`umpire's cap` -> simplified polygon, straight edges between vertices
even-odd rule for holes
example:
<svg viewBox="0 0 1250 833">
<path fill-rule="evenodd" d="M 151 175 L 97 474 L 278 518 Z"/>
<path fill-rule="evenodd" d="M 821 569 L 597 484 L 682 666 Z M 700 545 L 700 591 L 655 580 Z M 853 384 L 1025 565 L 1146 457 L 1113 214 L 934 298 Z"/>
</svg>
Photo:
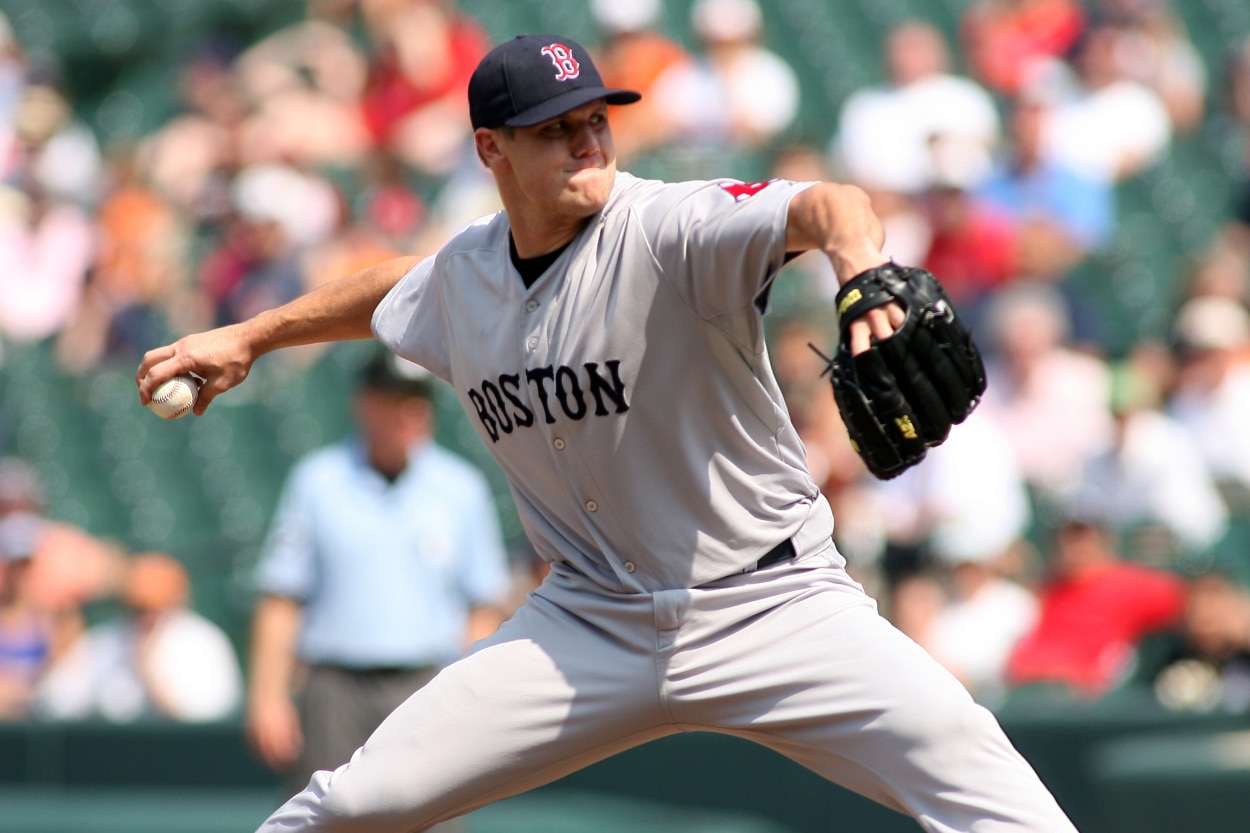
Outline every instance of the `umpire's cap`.
<svg viewBox="0 0 1250 833">
<path fill-rule="evenodd" d="M 359 380 L 361 389 L 380 391 L 406 396 L 419 397 L 432 401 L 434 394 L 433 376 L 426 369 L 415 363 L 402 358 L 385 349 L 379 349 L 374 351 L 362 367 Z"/>
<path fill-rule="evenodd" d="M 593 101 L 603 99 L 610 104 L 629 104 L 640 100 L 641 94 L 634 91 L 605 88 L 601 77 L 586 49 L 573 40 L 554 35 L 520 35 L 495 47 L 481 61 L 470 79 L 468 90 L 471 123 L 474 128 L 521 127 L 536 125 Z"/>
</svg>

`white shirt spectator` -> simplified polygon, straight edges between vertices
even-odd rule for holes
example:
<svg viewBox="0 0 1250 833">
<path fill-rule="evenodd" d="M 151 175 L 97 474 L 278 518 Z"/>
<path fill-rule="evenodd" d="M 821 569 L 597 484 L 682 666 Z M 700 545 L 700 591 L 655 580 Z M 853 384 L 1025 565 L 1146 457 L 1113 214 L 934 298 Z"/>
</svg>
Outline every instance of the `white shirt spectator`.
<svg viewBox="0 0 1250 833">
<path fill-rule="evenodd" d="M 222 629 L 187 606 L 190 598 L 190 579 L 180 562 L 167 554 L 152 552 L 130 557 L 120 596 L 126 611 L 87 630 L 50 668 L 36 690 L 36 711 L 53 719 L 104 718 L 118 723 L 157 717 L 179 721 L 207 721 L 225 718 L 239 708 L 242 698 L 242 672 L 232 644 Z"/>
<path fill-rule="evenodd" d="M 927 541 L 937 562 L 949 566 L 951 593 L 944 595 L 912 636 L 961 681 L 980 702 L 991 702 L 1002 693 L 1007 659 L 1017 639 L 1032 627 L 1037 615 L 1037 602 L 1030 591 L 1001 575 L 993 565 L 1023 540 L 1032 517 L 1026 485 L 1005 435 L 993 421 L 975 411 L 964 423 L 954 426 L 946 443 L 931 450 L 922 464 L 879 486 L 880 512 L 892 534 Z"/>
<path fill-rule="evenodd" d="M 128 722 L 158 715 L 182 721 L 207 721 L 228 718 L 241 704 L 242 680 L 239 665 L 228 638 L 217 626 L 192 610 L 182 609 L 165 612 L 141 652 L 140 637 L 132 623 L 121 620 L 94 625 L 52 669 L 41 684 L 37 695 L 38 709 L 44 716 L 56 719 L 79 719 L 99 717 L 116 722 Z"/>
<path fill-rule="evenodd" d="M 1239 301 L 1212 295 L 1200 295 L 1185 302 L 1178 313 L 1175 325 L 1175 335 L 1181 358 L 1178 380 L 1166 409 L 1195 440 L 1202 455 L 1215 479 L 1235 482 L 1250 488 L 1250 432 L 1245 431 L 1245 416 L 1250 410 L 1250 313 Z"/>
<path fill-rule="evenodd" d="M 1034 592 L 1007 578 L 991 577 L 966 598 L 953 599 L 937 612 L 928 636 L 927 648 L 933 656 L 959 678 L 979 702 L 992 704 L 1003 695 L 1005 688 L 1005 671 L 1011 652 L 1018 640 L 1032 629 L 1038 618 L 1039 604 Z M 981 569 L 980 565 L 972 565 L 969 569 Z"/>
<path fill-rule="evenodd" d="M 1170 146 L 1171 122 L 1162 101 L 1153 90 L 1135 81 L 1122 80 L 1098 90 L 1089 92 L 1056 108 L 1048 118 L 1043 141 L 1047 157 L 1097 181 L 1114 182 L 1160 160 Z"/>
<path fill-rule="evenodd" d="M 89 216 L 78 206 L 66 201 L 50 200 L 41 208 L 17 188 L 0 185 L 0 336 L 18 342 L 35 342 L 53 335 L 70 323 L 78 312 L 81 296 L 95 252 L 95 237 Z"/>
<path fill-rule="evenodd" d="M 1116 31 L 1105 27 L 1091 29 L 1073 61 L 1076 78 L 1055 77 L 1048 80 L 1045 88 L 1032 89 L 1029 94 L 1052 98 L 1052 108 L 1043 127 L 1042 148 L 1045 157 L 1098 181 L 1113 183 L 1129 177 L 1159 161 L 1170 147 L 1172 132 L 1171 118 L 1162 97 L 1149 86 L 1126 76 L 1116 57 Z"/>
<path fill-rule="evenodd" d="M 945 444 L 930 450 L 923 464 L 877 486 L 887 533 L 893 537 L 916 540 L 927 538 L 938 557 L 954 559 L 977 559 L 999 554 L 1024 535 L 1032 518 L 1026 486 L 1006 436 L 994 422 L 981 415 L 978 409 L 964 423 L 954 426 Z"/>
<path fill-rule="evenodd" d="M 832 152 L 835 160 L 853 181 L 871 188 L 913 193 L 924 191 L 933 181 L 930 141 L 937 136 L 967 138 L 988 148 L 997 141 L 1000 131 L 999 119 L 990 95 L 972 80 L 940 73 L 902 87 L 875 87 L 853 93 L 846 101 L 839 118 L 839 132 Z"/>
<path fill-rule="evenodd" d="M 1076 487 L 1087 459 L 1106 446 L 1113 426 L 1109 402 L 1111 377 L 1106 361 L 1068 347 L 1069 317 L 1061 297 L 1049 286 L 1018 283 L 1000 292 L 991 302 L 985 316 L 987 391 L 978 409 L 995 422 L 1006 435 L 1027 483 L 1041 491 L 1046 500 L 1066 499 Z"/>
<path fill-rule="evenodd" d="M 751 149 L 767 143 L 790 125 L 796 118 L 801 94 L 797 75 L 789 63 L 760 43 L 762 17 L 754 0 L 699 0 L 692 9 L 692 26 L 701 44 L 694 61 L 680 63 L 661 75 L 652 93 L 665 117 L 673 122 L 677 141 Z"/>
<path fill-rule="evenodd" d="M 851 181 L 871 189 L 914 194 L 925 190 L 933 181 L 930 142 L 937 136 L 967 142 L 988 151 L 998 142 L 1002 127 L 992 95 L 975 81 L 949 72 L 947 47 L 940 33 L 930 25 L 910 20 L 893 29 L 885 46 L 890 80 L 884 85 L 865 88 L 850 95 L 841 109 L 838 130 L 830 149 L 834 163 Z"/>
<path fill-rule="evenodd" d="M 1112 524 L 1123 529 L 1143 525 L 1160 525 L 1166 528 L 1186 551 L 1201 552 L 1216 544 L 1227 530 L 1228 512 L 1197 442 L 1176 420 L 1154 409 L 1141 409 L 1123 417 L 1122 438 L 1118 444 L 1095 456 L 1087 464 L 1078 494 L 1079 504 L 1099 507 Z"/>
<path fill-rule="evenodd" d="M 1250 485 L 1250 435 L 1245 428 L 1245 419 L 1250 410 L 1250 365 L 1243 364 L 1232 368 L 1215 389 L 1205 392 L 1192 389 L 1180 389 L 1174 394 L 1169 410 L 1196 441 L 1203 457 L 1216 477 Z"/>
</svg>

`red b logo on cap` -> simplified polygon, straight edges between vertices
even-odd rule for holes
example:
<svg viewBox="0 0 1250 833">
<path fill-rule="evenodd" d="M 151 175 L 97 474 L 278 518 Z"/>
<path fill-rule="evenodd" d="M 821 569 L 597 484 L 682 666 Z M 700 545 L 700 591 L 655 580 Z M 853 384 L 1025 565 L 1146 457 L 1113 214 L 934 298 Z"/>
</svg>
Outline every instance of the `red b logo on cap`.
<svg viewBox="0 0 1250 833">
<path fill-rule="evenodd" d="M 576 79 L 580 73 L 580 66 L 573 54 L 572 50 L 563 44 L 555 43 L 542 48 L 541 52 L 551 59 L 557 71 L 555 80 L 562 81 Z"/>
</svg>

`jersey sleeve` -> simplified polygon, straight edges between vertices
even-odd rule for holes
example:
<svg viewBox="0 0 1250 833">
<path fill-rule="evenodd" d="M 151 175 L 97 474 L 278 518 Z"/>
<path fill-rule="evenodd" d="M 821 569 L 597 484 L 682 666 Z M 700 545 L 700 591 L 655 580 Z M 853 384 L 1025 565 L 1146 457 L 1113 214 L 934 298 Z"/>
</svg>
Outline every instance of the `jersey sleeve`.
<svg viewBox="0 0 1250 833">
<path fill-rule="evenodd" d="M 375 310 L 371 323 L 375 336 L 387 347 L 397 354 L 422 366 L 441 379 L 450 382 L 450 359 L 440 296 L 441 288 L 436 276 L 438 257 L 434 255 L 426 258 L 413 267 L 388 293 Z"/>
<path fill-rule="evenodd" d="M 667 279 L 701 317 L 707 319 L 738 312 L 758 302 L 784 264 L 788 207 L 792 197 L 812 184 L 779 180 L 751 183 L 729 180 L 703 182 L 641 213 L 656 257 Z"/>
</svg>

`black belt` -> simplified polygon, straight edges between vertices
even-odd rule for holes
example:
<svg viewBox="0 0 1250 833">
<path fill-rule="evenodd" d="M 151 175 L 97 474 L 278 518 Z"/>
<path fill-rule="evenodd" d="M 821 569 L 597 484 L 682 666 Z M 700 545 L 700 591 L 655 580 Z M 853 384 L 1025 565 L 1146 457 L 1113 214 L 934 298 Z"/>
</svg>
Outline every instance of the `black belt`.
<svg viewBox="0 0 1250 833">
<path fill-rule="evenodd" d="M 790 539 L 786 539 L 774 547 L 757 561 L 754 570 L 759 570 L 784 561 L 794 560 L 796 553 L 793 543 Z"/>
<path fill-rule="evenodd" d="M 359 677 L 392 677 L 411 674 L 427 673 L 434 670 L 434 666 L 372 666 L 364 667 L 342 666 L 331 666 L 342 672 Z"/>
</svg>

